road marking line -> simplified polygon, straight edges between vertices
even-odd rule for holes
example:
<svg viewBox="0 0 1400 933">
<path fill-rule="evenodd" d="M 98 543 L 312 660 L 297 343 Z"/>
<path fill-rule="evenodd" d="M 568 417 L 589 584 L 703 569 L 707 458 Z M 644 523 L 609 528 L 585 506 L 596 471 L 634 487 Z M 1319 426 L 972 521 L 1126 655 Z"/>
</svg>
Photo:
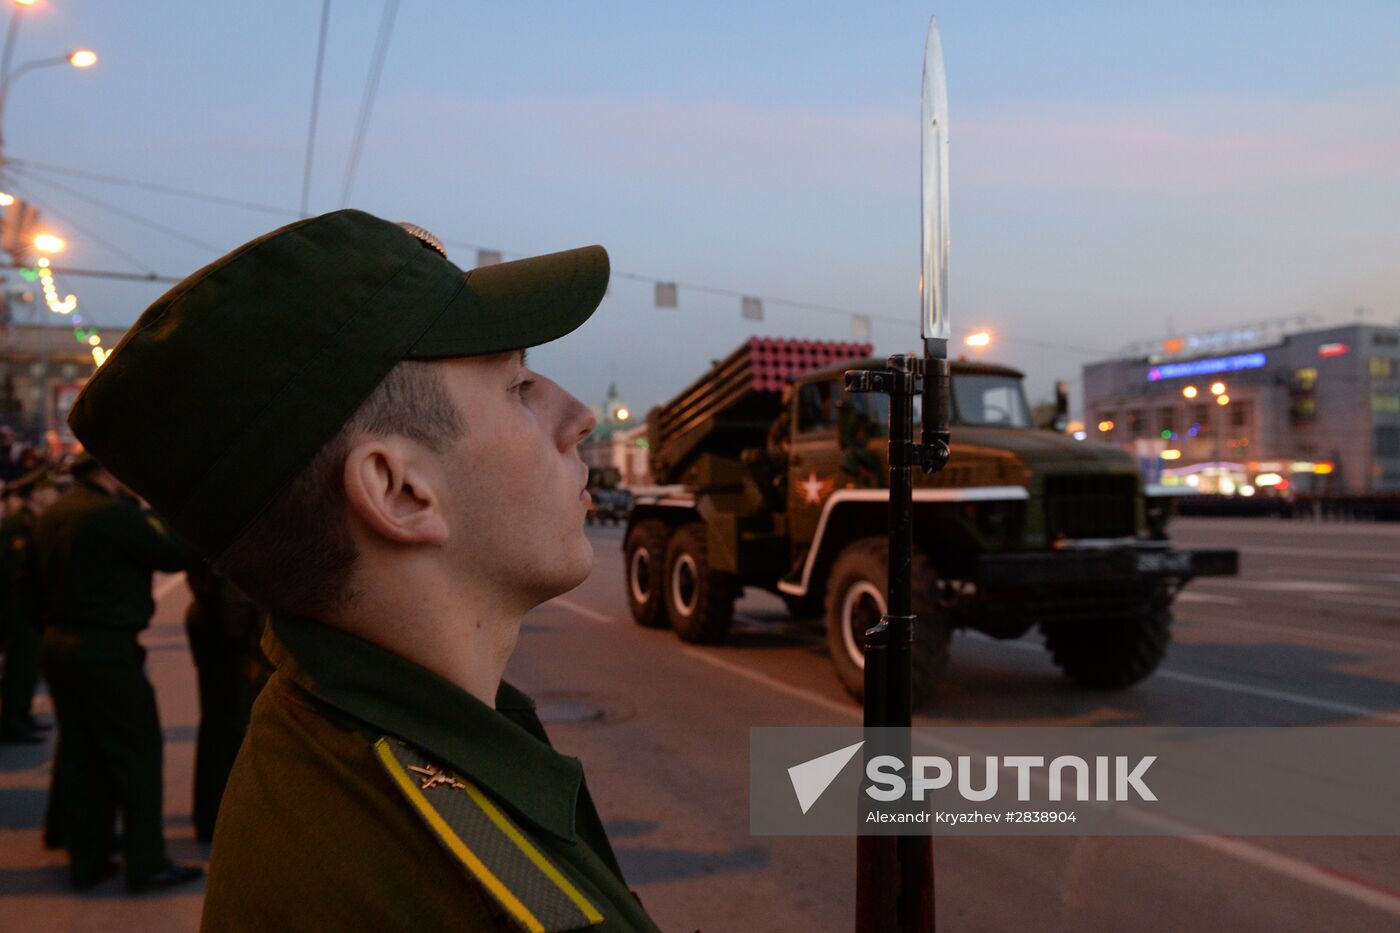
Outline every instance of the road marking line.
<svg viewBox="0 0 1400 933">
<path fill-rule="evenodd" d="M 1183 838 L 1223 854 L 1232 856 L 1260 867 L 1352 900 L 1394 916 L 1400 916 L 1400 897 L 1367 882 L 1354 879 L 1340 872 L 1254 845 L 1233 837 L 1211 836 L 1188 836 Z"/>
<path fill-rule="evenodd" d="M 1158 669 L 1151 677 L 1169 679 L 1200 686 L 1209 686 L 1226 691 L 1264 697 L 1316 708 L 1327 711 L 1400 723 L 1400 714 L 1380 711 L 1368 708 L 1265 687 L 1261 687 L 1165 669 Z M 1046 649 L 1039 643 L 997 640 L 977 632 L 968 633 L 981 639 L 1018 650 L 1040 653 Z"/>
<path fill-rule="evenodd" d="M 1236 585 L 1243 588 L 1267 592 L 1277 592 L 1296 593 L 1308 595 L 1320 595 L 1326 593 L 1358 593 L 1363 588 L 1359 585 L 1324 581 L 1288 579 L 1286 580 L 1240 580 Z"/>
<path fill-rule="evenodd" d="M 1175 836 L 1263 869 L 1271 871 L 1395 916 L 1400 916 L 1400 897 L 1370 883 L 1353 879 L 1344 874 L 1231 837 L 1204 835 Z M 824 696 L 730 662 L 700 649 L 683 648 L 681 653 L 797 699 L 801 699 L 845 717 L 863 721 L 863 712 Z M 622 621 L 567 600 L 557 597 L 550 601 L 592 619 L 612 624 Z"/>
<path fill-rule="evenodd" d="M 1400 614 L 1400 600 L 1393 598 L 1388 599 L 1343 593 L 1318 593 L 1315 598 L 1331 602 L 1388 608 Z"/>
<path fill-rule="evenodd" d="M 175 575 L 162 583 L 155 589 L 154 596 L 155 601 L 159 601 L 179 586 L 185 583 L 186 579 L 184 572 Z"/>
<path fill-rule="evenodd" d="M 1320 558 L 1342 560 L 1356 560 L 1393 563 L 1400 560 L 1400 556 L 1376 551 L 1341 551 L 1326 549 L 1317 549 L 1259 546 L 1253 546 L 1246 544 L 1239 549 L 1244 557 L 1254 554 L 1269 556 L 1298 557 L 1311 560 Z"/>
<path fill-rule="evenodd" d="M 1196 626 L 1223 626 L 1264 633 L 1290 636 L 1317 641 L 1352 644 L 1358 647 L 1400 650 L 1400 641 L 1396 641 L 1337 633 L 1318 632 L 1295 627 L 1272 625 L 1215 617 L 1183 619 Z"/>
<path fill-rule="evenodd" d="M 1280 690 L 1236 683 L 1203 676 L 1168 670 L 1160 670 L 1153 675 L 1199 686 L 1209 686 L 1219 689 L 1285 701 L 1329 711 L 1344 713 L 1355 716 L 1376 718 L 1384 721 L 1400 723 L 1400 714 L 1383 712 L 1351 704 L 1336 702 Z"/>
<path fill-rule="evenodd" d="M 1205 603 L 1232 606 L 1243 606 L 1243 600 L 1235 597 L 1223 596 L 1200 592 L 1184 591 L 1178 594 L 1175 600 L 1179 603 Z"/>
<path fill-rule="evenodd" d="M 826 697 L 804 688 L 792 685 L 766 674 L 733 663 L 704 650 L 686 647 L 681 650 L 687 656 L 745 678 L 797 699 L 801 699 L 848 718 L 863 721 L 863 711 L 851 705 Z"/>
<path fill-rule="evenodd" d="M 609 624 L 621 624 L 622 620 L 596 611 L 573 601 L 560 597 L 555 597 L 544 604 L 547 605 L 557 605 L 598 622 Z"/>
</svg>

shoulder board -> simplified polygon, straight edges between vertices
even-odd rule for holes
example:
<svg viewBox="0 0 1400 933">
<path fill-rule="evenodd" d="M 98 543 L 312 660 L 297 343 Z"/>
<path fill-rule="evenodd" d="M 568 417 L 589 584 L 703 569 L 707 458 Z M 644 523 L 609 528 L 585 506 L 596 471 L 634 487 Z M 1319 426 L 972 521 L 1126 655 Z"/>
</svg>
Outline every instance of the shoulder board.
<svg viewBox="0 0 1400 933">
<path fill-rule="evenodd" d="M 375 753 L 391 779 L 447 851 L 482 888 L 519 929 L 536 933 L 552 933 L 583 929 L 603 922 L 604 916 L 499 807 L 470 780 L 442 768 L 413 746 L 389 736 L 375 741 Z"/>
</svg>

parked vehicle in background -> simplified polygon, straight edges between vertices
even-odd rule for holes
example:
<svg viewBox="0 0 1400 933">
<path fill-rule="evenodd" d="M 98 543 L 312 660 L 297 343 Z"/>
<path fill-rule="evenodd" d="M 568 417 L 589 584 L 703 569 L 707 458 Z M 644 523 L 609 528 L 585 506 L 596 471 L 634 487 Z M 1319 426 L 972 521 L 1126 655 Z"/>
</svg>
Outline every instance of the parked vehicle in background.
<svg viewBox="0 0 1400 933">
<path fill-rule="evenodd" d="M 588 488 L 592 501 L 585 519 L 588 524 L 607 524 L 618 525 L 626 520 L 631 508 L 633 497 L 629 491 L 620 487 L 621 475 L 620 471 L 614 467 L 606 468 L 589 468 Z"/>
</svg>

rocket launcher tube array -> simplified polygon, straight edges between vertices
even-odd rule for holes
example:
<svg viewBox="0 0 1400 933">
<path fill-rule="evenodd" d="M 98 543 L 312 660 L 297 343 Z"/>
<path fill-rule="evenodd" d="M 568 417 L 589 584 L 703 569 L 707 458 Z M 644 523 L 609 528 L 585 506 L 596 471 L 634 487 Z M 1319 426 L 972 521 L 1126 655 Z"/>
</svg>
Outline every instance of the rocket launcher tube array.
<svg viewBox="0 0 1400 933">
<path fill-rule="evenodd" d="M 874 351 L 871 343 L 752 337 L 729 354 L 667 404 L 653 408 L 648 416 L 648 435 L 654 479 L 658 482 L 675 482 L 693 454 L 709 453 L 736 458 L 743 447 L 763 445 L 768 427 L 778 413 L 781 386 L 803 374 L 841 361 L 868 358 Z"/>
</svg>

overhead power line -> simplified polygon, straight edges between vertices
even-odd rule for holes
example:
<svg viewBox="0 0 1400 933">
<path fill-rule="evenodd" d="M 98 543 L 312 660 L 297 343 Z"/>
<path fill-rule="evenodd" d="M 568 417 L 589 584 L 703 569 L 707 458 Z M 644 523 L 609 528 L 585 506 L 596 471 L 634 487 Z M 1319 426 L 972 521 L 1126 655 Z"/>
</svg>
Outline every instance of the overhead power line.
<svg viewBox="0 0 1400 933">
<path fill-rule="evenodd" d="M 876 313 L 843 307 L 825 305 L 797 299 L 770 296 L 701 284 L 680 282 L 613 269 L 612 277 L 655 285 L 664 284 L 686 290 L 743 300 L 756 298 L 765 304 L 784 306 L 844 317 L 863 316 L 871 320 L 902 325 L 911 324 L 912 317 Z M 1107 358 L 1113 354 L 1103 349 L 1062 344 L 1021 337 L 1011 336 L 997 331 L 996 340 L 1093 357 Z M 444 239 L 445 244 L 452 247 L 475 250 L 492 250 L 505 257 L 523 258 L 529 254 L 496 250 L 480 245 Z M 957 328 L 958 333 L 967 334 L 976 332 L 978 328 Z"/>
<path fill-rule="evenodd" d="M 399 0 L 385 0 L 375 47 L 372 55 L 370 69 L 364 93 L 362 97 L 360 112 L 348 162 L 340 206 L 347 207 L 362 150 L 394 26 Z"/>
<path fill-rule="evenodd" d="M 798 299 L 771 296 L 696 283 L 684 283 L 614 269 L 612 277 L 656 285 L 674 285 L 685 290 L 738 299 L 759 299 L 762 303 L 849 317 L 863 316 L 873 321 L 904 325 L 911 323 L 909 317 L 867 312 L 850 308 L 826 305 Z M 51 172 L 119 186 L 157 191 L 165 194 L 285 216 L 297 217 L 299 212 L 280 207 L 243 201 L 195 191 L 20 159 L 6 159 L 9 166 Z M 995 338 L 1000 341 L 1102 359 L 1112 358 L 1116 353 L 1109 350 L 1050 342 L 998 332 Z M 495 253 L 503 257 L 520 258 L 533 254 L 514 251 L 505 251 L 480 244 L 454 240 L 444 240 L 444 244 L 455 248 Z M 134 280 L 178 282 L 181 278 L 152 275 L 129 277 Z M 123 275 L 67 270 L 69 275 L 87 274 L 127 278 Z M 52 180 L 36 176 L 32 171 L 25 178 L 57 186 Z M 224 249 L 196 241 L 195 245 L 218 252 Z M 167 228 L 163 231 L 189 241 L 188 236 Z M 958 333 L 971 333 L 975 329 L 959 327 Z M 137 220 L 150 226 L 154 221 Z M 77 197 L 87 197 L 74 191 Z"/>
<path fill-rule="evenodd" d="M 64 167 L 37 161 L 8 157 L 4 160 L 8 166 L 31 169 L 43 172 L 81 178 L 117 186 L 139 189 L 184 198 L 280 216 L 295 217 L 297 212 L 287 208 L 210 194 L 171 186 Z"/>
<path fill-rule="evenodd" d="M 136 273 L 68 267 L 56 267 L 50 266 L 55 275 L 103 278 L 126 281 L 167 283 L 173 284 L 183 281 L 182 277 L 149 273 Z M 30 267 L 12 262 L 0 263 L 0 269 L 26 269 Z"/>
<path fill-rule="evenodd" d="M 215 245 L 123 208 L 111 204 L 101 199 L 86 194 L 54 180 L 37 176 L 32 172 L 20 170 L 20 174 L 28 181 L 51 187 L 123 218 L 194 246 L 217 253 L 226 252 L 226 247 Z"/>
<path fill-rule="evenodd" d="M 320 23 L 319 38 L 313 82 L 311 107 L 309 119 L 305 162 L 300 211 L 302 217 L 307 217 L 319 106 L 331 0 L 323 0 Z"/>
<path fill-rule="evenodd" d="M 69 216 L 64 213 L 46 207 L 45 211 L 51 214 L 73 229 L 85 238 L 91 240 L 115 255 L 120 257 L 148 274 L 155 274 L 149 265 L 117 244 L 77 223 Z M 24 181 L 30 180 L 25 176 Z"/>
</svg>

